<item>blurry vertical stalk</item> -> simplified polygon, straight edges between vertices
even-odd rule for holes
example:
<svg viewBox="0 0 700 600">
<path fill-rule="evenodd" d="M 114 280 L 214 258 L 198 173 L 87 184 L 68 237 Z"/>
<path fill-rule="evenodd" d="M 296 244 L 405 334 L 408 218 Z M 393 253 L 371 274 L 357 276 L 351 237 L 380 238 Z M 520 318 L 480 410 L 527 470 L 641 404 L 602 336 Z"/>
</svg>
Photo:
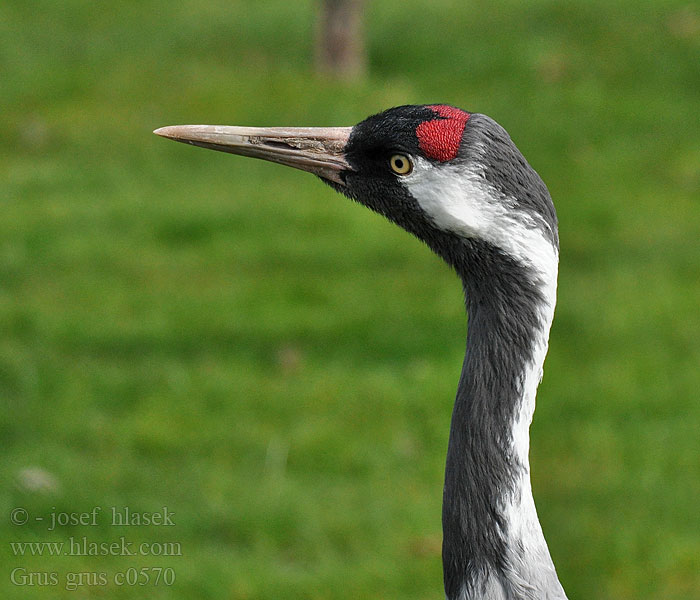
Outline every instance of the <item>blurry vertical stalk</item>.
<svg viewBox="0 0 700 600">
<path fill-rule="evenodd" d="M 363 29 L 363 12 L 365 0 L 321 0 L 317 25 L 316 60 L 317 70 L 321 73 L 347 80 L 358 79 L 364 75 L 366 66 Z"/>
</svg>

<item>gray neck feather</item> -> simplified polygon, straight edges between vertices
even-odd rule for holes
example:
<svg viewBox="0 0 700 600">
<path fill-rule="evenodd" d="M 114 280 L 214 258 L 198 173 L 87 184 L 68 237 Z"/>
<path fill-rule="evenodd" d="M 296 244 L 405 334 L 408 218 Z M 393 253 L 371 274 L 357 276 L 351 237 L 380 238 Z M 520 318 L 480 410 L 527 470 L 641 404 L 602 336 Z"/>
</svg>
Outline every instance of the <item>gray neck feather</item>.
<svg viewBox="0 0 700 600">
<path fill-rule="evenodd" d="M 529 445 L 529 427 L 534 409 L 536 388 L 540 380 L 555 303 L 556 273 L 537 273 L 493 248 L 470 241 L 467 256 L 478 254 L 479 260 L 467 260 L 458 270 L 463 279 L 469 320 L 466 355 L 453 412 L 447 458 L 443 504 L 443 560 L 446 596 L 450 600 L 488 599 L 493 600 L 562 600 L 566 597 L 557 577 L 537 516 L 531 489 L 528 455 Z"/>
</svg>

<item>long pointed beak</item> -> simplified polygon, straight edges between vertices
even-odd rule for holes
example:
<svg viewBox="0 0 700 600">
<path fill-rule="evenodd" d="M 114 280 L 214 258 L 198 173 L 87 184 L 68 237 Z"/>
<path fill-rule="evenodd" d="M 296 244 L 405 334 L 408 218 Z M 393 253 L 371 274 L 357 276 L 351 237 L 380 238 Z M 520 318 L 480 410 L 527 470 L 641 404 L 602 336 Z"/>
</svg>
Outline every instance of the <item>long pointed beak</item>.
<svg viewBox="0 0 700 600">
<path fill-rule="evenodd" d="M 344 150 L 352 128 L 348 127 L 323 128 L 319 127 L 260 127 L 248 127 L 205 125 L 183 125 L 163 127 L 154 131 L 157 135 L 177 141 L 215 150 L 267 160 L 306 171 L 333 182 L 344 185 L 343 172 L 353 170 L 345 159 Z"/>
</svg>

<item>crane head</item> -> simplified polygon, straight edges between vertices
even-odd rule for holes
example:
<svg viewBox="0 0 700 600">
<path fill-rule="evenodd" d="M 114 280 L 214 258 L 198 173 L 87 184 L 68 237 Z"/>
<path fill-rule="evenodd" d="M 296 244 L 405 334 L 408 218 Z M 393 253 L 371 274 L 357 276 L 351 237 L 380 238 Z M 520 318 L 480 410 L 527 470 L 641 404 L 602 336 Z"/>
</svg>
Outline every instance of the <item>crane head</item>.
<svg viewBox="0 0 700 600">
<path fill-rule="evenodd" d="M 473 244 L 484 244 L 538 270 L 548 268 L 552 253 L 558 254 L 557 218 L 547 188 L 513 143 L 504 129 L 489 117 L 444 104 L 399 106 L 369 117 L 353 127 L 252 127 L 193 125 L 163 127 L 153 132 L 163 137 L 202 147 L 276 162 L 315 174 L 341 193 L 381 214 L 423 240 L 450 264 L 460 271 L 460 262 Z"/>
</svg>

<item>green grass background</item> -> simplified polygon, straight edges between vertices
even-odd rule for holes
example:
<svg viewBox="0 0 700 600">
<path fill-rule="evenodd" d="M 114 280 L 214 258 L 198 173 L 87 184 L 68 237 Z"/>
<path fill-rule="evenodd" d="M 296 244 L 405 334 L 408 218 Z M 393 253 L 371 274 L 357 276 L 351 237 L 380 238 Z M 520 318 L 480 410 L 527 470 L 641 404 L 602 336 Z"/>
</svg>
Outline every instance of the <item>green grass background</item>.
<svg viewBox="0 0 700 600">
<path fill-rule="evenodd" d="M 440 508 L 443 465 L 451 407 L 462 359 L 465 329 L 460 287 L 454 275 L 419 242 L 301 172 L 166 142 L 150 134 L 155 127 L 183 123 L 347 125 L 396 104 L 446 102 L 489 114 L 502 123 L 548 184 L 558 207 L 562 248 L 558 307 L 532 432 L 533 484 L 541 520 L 561 579 L 571 598 L 687 600 L 700 597 L 700 467 L 698 457 L 700 362 L 700 10 L 688 1 L 592 0 L 368 2 L 369 76 L 352 86 L 314 76 L 312 64 L 315 1 L 149 0 L 118 2 L 4 0 L 0 5 L 0 507 L 1 598 L 422 599 L 442 597 Z M 96 541 L 181 542 L 182 556 L 15 556 L 9 542 L 67 540 L 72 536 Z M 104 513 L 99 525 L 48 528 L 34 517 L 95 507 L 174 512 L 175 527 L 111 527 Z M 174 586 L 85 585 L 75 591 L 64 590 L 68 572 L 107 572 L 160 565 L 176 571 Z M 10 571 L 57 572 L 58 586 L 14 586 Z M 26 468 L 41 469 L 47 482 L 43 491 L 26 484 Z M 30 523 L 13 527 L 8 516 L 14 506 L 27 509 Z"/>
</svg>

